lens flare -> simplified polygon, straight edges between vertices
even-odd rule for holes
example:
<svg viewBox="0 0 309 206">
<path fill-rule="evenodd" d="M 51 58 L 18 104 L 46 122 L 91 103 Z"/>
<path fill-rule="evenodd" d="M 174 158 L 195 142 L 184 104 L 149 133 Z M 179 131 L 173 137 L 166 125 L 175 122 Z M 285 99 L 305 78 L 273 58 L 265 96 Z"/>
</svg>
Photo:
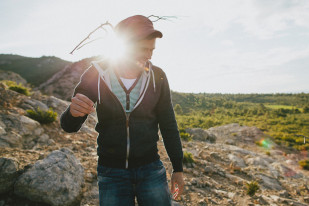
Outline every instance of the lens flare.
<svg viewBox="0 0 309 206">
<path fill-rule="evenodd" d="M 270 140 L 266 139 L 262 139 L 259 141 L 259 145 L 263 147 L 268 149 L 272 148 L 272 142 Z"/>
<path fill-rule="evenodd" d="M 107 35 L 103 43 L 101 52 L 103 57 L 111 60 L 112 61 L 116 62 L 120 60 L 125 58 L 128 51 L 128 47 L 126 42 L 121 38 L 120 38 L 113 33 L 112 32 L 108 35 Z"/>
</svg>

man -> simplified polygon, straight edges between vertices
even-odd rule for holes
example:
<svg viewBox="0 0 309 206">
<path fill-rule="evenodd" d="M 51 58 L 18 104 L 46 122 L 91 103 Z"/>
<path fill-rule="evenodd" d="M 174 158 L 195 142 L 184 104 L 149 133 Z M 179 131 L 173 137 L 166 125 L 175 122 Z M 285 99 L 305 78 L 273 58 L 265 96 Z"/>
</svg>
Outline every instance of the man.
<svg viewBox="0 0 309 206">
<path fill-rule="evenodd" d="M 108 61 L 94 62 L 82 75 L 80 81 L 75 88 L 71 104 L 61 116 L 61 127 L 67 132 L 77 132 L 81 127 L 89 114 L 95 111 L 93 107 L 96 103 L 98 122 L 95 128 L 99 134 L 97 138 L 98 168 L 97 166 L 100 205 L 134 205 L 136 196 L 139 205 L 171 205 L 171 193 L 176 192 L 176 184 L 180 190 L 176 198 L 182 194 L 184 186 L 183 175 L 183 154 L 181 142 L 172 104 L 168 81 L 164 71 L 158 67 L 152 65 L 150 61 L 155 46 L 156 38 L 162 38 L 162 33 L 153 28 L 153 24 L 146 16 L 136 15 L 123 20 L 115 28 L 116 34 L 127 42 L 128 50 L 124 58 L 115 62 Z M 158 131 L 159 126 L 168 155 L 172 163 L 173 169 L 171 180 L 171 191 L 169 191 L 166 175 L 166 170 L 158 154 L 157 143 L 159 139 Z"/>
</svg>

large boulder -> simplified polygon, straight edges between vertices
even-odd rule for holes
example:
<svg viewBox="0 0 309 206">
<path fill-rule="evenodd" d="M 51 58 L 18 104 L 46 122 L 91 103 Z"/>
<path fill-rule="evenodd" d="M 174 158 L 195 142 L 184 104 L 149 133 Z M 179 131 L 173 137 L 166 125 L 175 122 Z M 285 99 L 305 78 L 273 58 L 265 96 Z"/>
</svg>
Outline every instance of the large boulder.
<svg viewBox="0 0 309 206">
<path fill-rule="evenodd" d="M 185 131 L 193 136 L 191 137 L 195 140 L 206 141 L 206 142 L 215 143 L 216 141 L 216 136 L 213 134 L 208 133 L 208 132 L 203 129 L 199 128 L 189 128 L 185 129 Z"/>
<path fill-rule="evenodd" d="M 220 126 L 212 127 L 207 130 L 208 133 L 216 136 L 216 142 L 234 145 L 245 144 L 255 144 L 255 142 L 267 137 L 260 129 L 256 127 L 242 126 L 237 123 L 230 123 L 232 124 L 228 124 Z"/>
<path fill-rule="evenodd" d="M 17 178 L 18 172 L 18 163 L 16 160 L 9 158 L 0 158 L 0 194 L 8 192 L 12 189 L 13 189 L 13 186 Z"/>
<path fill-rule="evenodd" d="M 27 198 L 35 202 L 41 202 L 49 204 L 53 206 L 60 206 L 77 205 L 80 200 L 82 192 L 82 187 L 84 183 L 84 170 L 79 161 L 75 157 L 72 151 L 66 148 L 62 148 L 62 149 L 54 151 L 48 155 L 45 159 L 37 161 L 34 165 L 23 173 L 18 179 L 15 184 L 14 193 L 19 196 Z"/>
<path fill-rule="evenodd" d="M 44 130 L 41 126 L 40 123 L 26 116 L 12 113 L 8 115 L 4 114 L 0 114 L 0 147 L 9 147 L 26 148 L 31 149 L 36 143 L 38 138 L 44 134 Z"/>
</svg>

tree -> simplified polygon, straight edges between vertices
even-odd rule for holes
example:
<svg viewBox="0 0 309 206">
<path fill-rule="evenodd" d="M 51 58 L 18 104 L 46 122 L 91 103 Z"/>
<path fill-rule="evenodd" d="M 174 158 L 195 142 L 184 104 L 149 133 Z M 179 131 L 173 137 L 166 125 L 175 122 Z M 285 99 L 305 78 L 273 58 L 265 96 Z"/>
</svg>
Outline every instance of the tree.
<svg viewBox="0 0 309 206">
<path fill-rule="evenodd" d="M 307 104 L 303 109 L 303 113 L 309 113 L 309 106 Z"/>
<path fill-rule="evenodd" d="M 176 113 L 176 114 L 180 115 L 184 113 L 183 112 L 182 107 L 178 104 L 176 104 L 174 108 L 174 109 Z"/>
</svg>

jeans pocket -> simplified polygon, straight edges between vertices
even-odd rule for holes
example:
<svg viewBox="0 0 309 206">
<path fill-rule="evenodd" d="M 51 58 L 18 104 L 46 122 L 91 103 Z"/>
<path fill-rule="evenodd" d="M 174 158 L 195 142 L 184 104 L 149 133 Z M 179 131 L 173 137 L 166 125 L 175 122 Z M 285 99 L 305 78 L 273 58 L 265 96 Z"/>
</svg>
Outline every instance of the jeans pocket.
<svg viewBox="0 0 309 206">
<path fill-rule="evenodd" d="M 159 159 L 157 160 L 154 162 L 153 162 L 151 166 L 153 169 L 160 170 L 164 168 L 165 168 L 162 161 Z"/>
</svg>

